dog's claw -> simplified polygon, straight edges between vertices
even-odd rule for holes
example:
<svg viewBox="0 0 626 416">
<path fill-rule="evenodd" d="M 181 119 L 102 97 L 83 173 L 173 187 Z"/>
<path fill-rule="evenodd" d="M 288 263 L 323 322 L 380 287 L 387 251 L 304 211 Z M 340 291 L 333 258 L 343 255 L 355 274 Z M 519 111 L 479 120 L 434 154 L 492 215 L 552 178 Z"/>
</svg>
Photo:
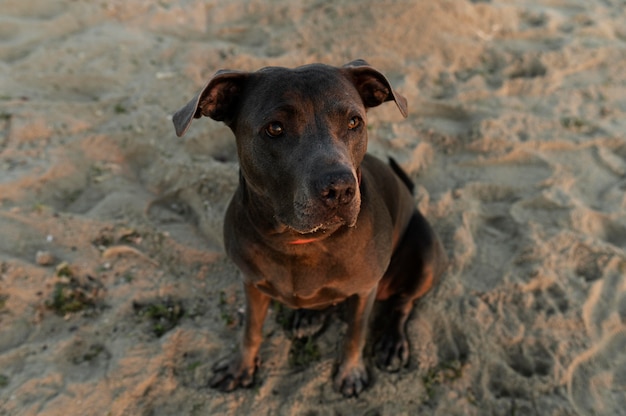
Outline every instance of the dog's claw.
<svg viewBox="0 0 626 416">
<path fill-rule="evenodd" d="M 367 369 L 362 363 L 358 365 L 350 368 L 342 369 L 341 367 L 335 376 L 334 381 L 335 389 L 346 397 L 357 397 L 369 384 L 369 375 Z"/>
<path fill-rule="evenodd" d="M 217 362 L 212 369 L 214 374 L 209 381 L 209 386 L 224 392 L 229 392 L 241 387 L 247 387 L 251 386 L 254 380 L 254 374 L 259 363 L 258 358 L 254 360 L 254 364 L 250 366 L 243 365 L 242 361 L 238 355 L 234 357 L 223 359 Z"/>
</svg>

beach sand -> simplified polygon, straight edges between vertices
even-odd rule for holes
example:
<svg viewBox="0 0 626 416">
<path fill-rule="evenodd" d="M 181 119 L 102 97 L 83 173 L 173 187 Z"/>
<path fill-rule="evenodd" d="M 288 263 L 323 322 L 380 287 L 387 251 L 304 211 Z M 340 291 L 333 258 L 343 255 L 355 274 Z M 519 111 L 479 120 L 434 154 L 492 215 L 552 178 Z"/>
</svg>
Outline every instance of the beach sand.
<svg viewBox="0 0 626 416">
<path fill-rule="evenodd" d="M 421 1 L 285 1 L 5 0 L 0 3 L 0 415 L 444 415 L 626 415 L 626 4 L 623 0 Z M 307 345 L 293 343 L 281 324 L 281 309 L 270 310 L 255 387 L 226 394 L 207 388 L 213 363 L 236 347 L 240 334 L 243 299 L 238 272 L 223 253 L 221 232 L 223 213 L 237 182 L 238 167 L 233 136 L 228 128 L 207 118 L 196 122 L 184 140 L 175 136 L 170 116 L 190 99 L 218 69 L 256 70 L 265 66 L 296 66 L 317 61 L 338 66 L 360 57 L 384 73 L 409 103 L 409 118 L 403 119 L 392 103 L 369 111 L 369 151 L 382 158 L 393 156 L 417 183 L 415 201 L 439 234 L 452 262 L 438 289 L 419 302 L 410 321 L 411 361 L 407 369 L 391 374 L 372 368 L 373 385 L 357 398 L 345 399 L 333 390 L 330 380 L 346 325 L 340 316 Z"/>
</svg>

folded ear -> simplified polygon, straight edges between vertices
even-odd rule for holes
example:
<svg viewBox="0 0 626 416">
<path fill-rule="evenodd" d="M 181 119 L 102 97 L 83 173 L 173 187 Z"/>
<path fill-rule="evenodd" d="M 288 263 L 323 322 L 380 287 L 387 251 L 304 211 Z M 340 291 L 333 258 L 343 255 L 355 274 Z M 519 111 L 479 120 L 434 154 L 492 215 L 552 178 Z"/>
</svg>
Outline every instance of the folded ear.
<svg viewBox="0 0 626 416">
<path fill-rule="evenodd" d="M 173 115 L 173 123 L 178 137 L 183 136 L 194 118 L 199 118 L 204 115 L 218 121 L 222 121 L 228 124 L 234 119 L 238 108 L 239 101 L 248 78 L 249 73 L 227 70 L 220 70 L 214 75 L 200 92 L 190 101 Z"/>
<path fill-rule="evenodd" d="M 402 115 L 406 118 L 408 114 L 407 105 L 407 100 L 401 95 L 394 91 L 391 85 L 385 76 L 362 59 L 358 59 L 343 66 L 343 69 L 351 80 L 359 93 L 366 107 L 376 107 L 384 102 L 394 100 Z"/>
</svg>

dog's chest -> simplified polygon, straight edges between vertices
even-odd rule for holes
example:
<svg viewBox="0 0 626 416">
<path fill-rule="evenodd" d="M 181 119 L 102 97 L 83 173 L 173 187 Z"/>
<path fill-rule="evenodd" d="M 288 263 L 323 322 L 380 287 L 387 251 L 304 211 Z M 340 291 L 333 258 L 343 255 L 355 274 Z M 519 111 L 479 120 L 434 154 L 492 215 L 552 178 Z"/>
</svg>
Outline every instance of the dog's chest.
<svg viewBox="0 0 626 416">
<path fill-rule="evenodd" d="M 255 286 L 264 293 L 286 305 L 295 308 L 307 308 L 309 309 L 322 308 L 336 304 L 346 299 L 349 296 L 343 291 L 333 287 L 324 286 L 318 287 L 308 287 L 300 285 L 277 285 L 275 281 L 263 280 L 255 283 Z"/>
<path fill-rule="evenodd" d="M 321 308 L 336 304 L 357 293 L 369 292 L 377 283 L 384 273 L 384 266 L 365 262 L 357 256 L 345 256 L 330 252 L 323 255 L 284 256 L 279 259 L 274 259 L 270 256 L 256 257 L 254 266 L 255 274 L 246 276 L 257 288 L 271 297 L 293 308 Z"/>
</svg>

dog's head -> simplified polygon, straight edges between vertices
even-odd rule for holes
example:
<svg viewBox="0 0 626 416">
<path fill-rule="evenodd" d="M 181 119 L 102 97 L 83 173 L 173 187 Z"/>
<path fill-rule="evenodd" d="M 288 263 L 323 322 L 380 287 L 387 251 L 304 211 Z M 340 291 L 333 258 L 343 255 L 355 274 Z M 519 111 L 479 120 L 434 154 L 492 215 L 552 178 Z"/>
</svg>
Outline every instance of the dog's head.
<svg viewBox="0 0 626 416">
<path fill-rule="evenodd" d="M 367 147 L 366 109 L 391 100 L 395 101 L 403 116 L 407 115 L 406 99 L 395 92 L 384 75 L 359 59 L 340 68 L 319 64 L 308 65 L 292 69 L 273 67 L 264 68 L 256 72 L 218 71 L 195 98 L 173 115 L 177 136 L 183 136 L 193 119 L 204 115 L 228 125 L 235 134 L 241 171 L 246 187 L 271 210 L 270 214 L 282 225 L 302 234 L 333 227 L 339 224 L 355 225 L 360 208 L 360 165 Z"/>
</svg>

